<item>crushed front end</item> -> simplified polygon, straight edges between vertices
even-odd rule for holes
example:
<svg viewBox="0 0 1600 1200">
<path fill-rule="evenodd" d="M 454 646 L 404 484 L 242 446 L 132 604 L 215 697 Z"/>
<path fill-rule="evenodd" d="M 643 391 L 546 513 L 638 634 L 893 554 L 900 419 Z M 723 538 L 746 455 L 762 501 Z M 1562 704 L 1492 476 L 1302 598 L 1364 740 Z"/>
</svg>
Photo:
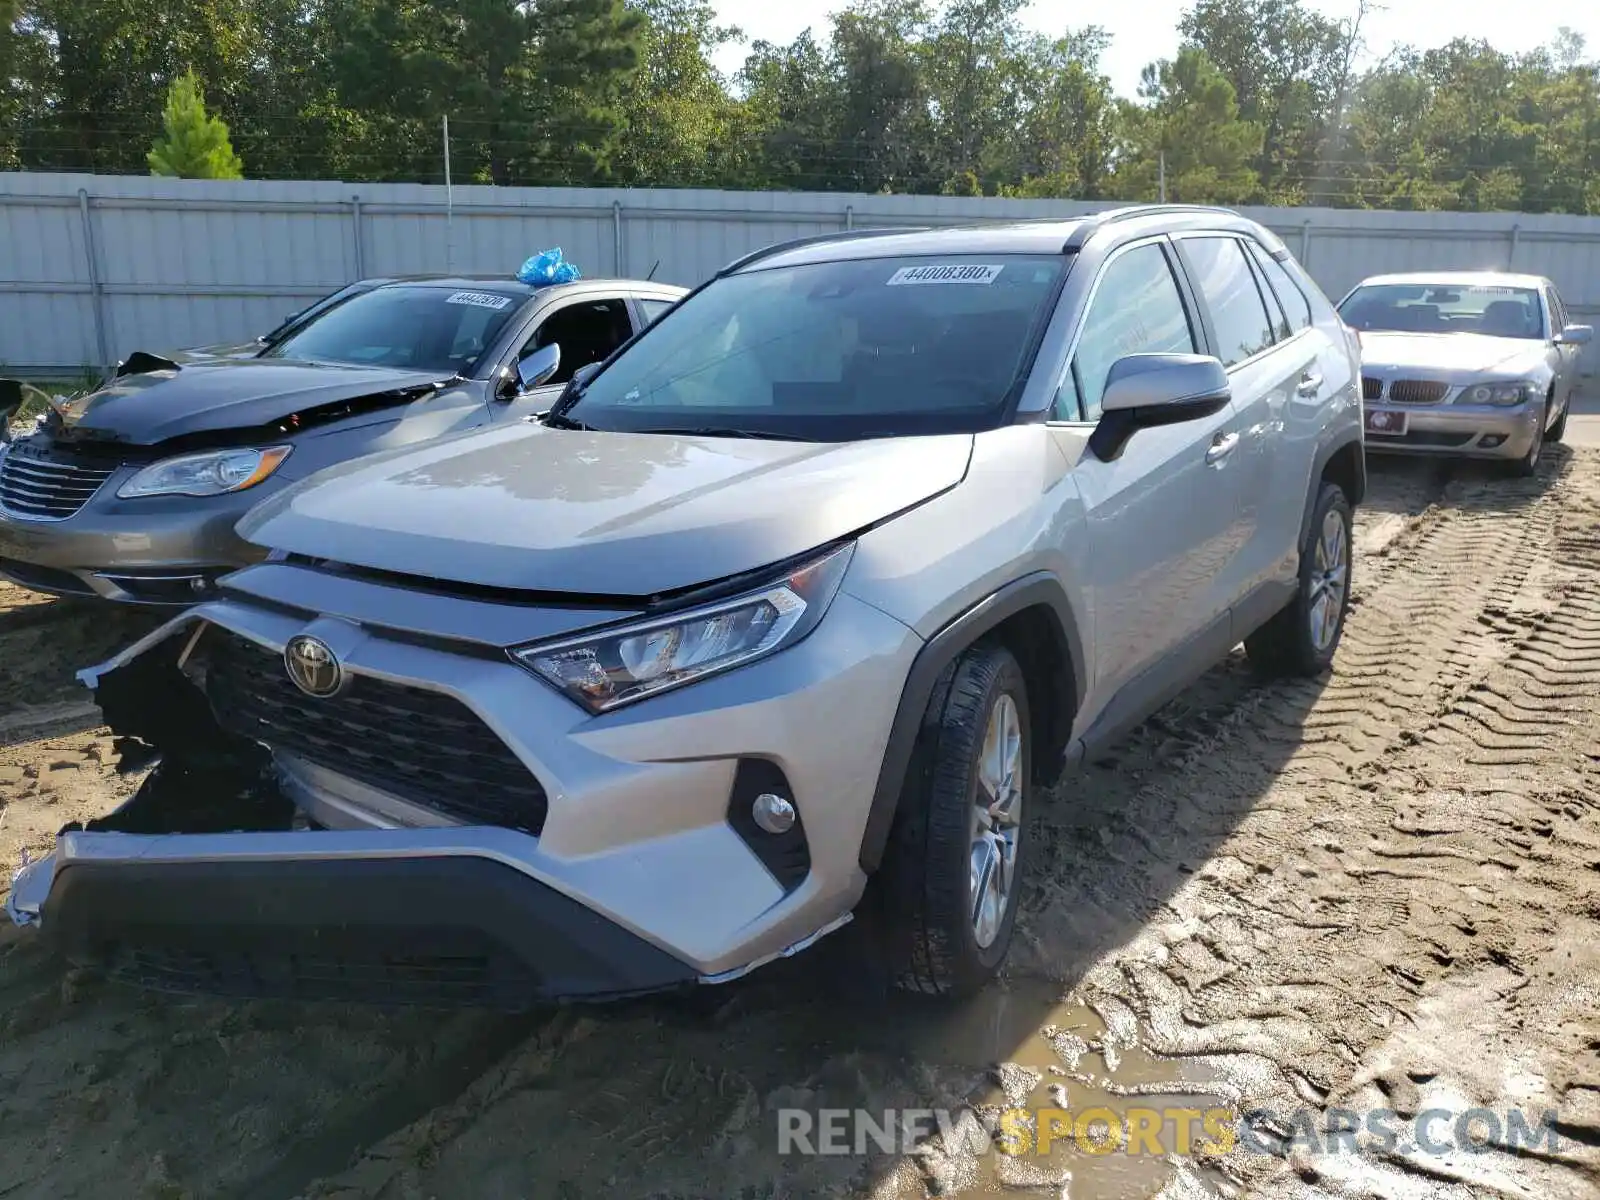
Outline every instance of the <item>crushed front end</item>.
<svg viewBox="0 0 1600 1200">
<path fill-rule="evenodd" d="M 627 620 L 629 612 L 578 606 L 539 609 L 493 597 L 448 596 L 387 579 L 354 578 L 306 564 L 266 563 L 230 577 L 223 598 L 188 611 L 103 665 L 83 672 L 130 766 L 157 761 L 135 798 L 107 817 L 61 831 L 54 854 L 21 870 L 6 906 L 15 922 L 35 925 L 68 958 L 145 987 L 212 994 L 519 1008 L 550 1000 L 605 999 L 732 979 L 845 923 L 865 887 L 857 852 L 898 689 L 918 639 L 905 627 L 845 595 L 809 639 L 771 660 L 599 717 L 579 709 L 513 658 L 509 644 Z M 753 800 L 775 792 L 791 799 L 799 819 L 778 835 L 750 821 Z M 309 640 L 328 651 L 341 676 L 335 685 L 295 654 Z M 871 711 L 839 739 L 840 712 Z"/>
</svg>

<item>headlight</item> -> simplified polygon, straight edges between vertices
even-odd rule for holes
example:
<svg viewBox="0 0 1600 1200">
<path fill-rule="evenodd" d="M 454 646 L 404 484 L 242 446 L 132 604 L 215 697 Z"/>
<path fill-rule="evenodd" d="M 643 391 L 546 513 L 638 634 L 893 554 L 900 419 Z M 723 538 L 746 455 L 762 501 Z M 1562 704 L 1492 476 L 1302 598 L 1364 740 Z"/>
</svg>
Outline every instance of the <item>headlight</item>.
<svg viewBox="0 0 1600 1200">
<path fill-rule="evenodd" d="M 141 470 L 118 490 L 118 497 L 124 499 L 164 495 L 215 496 L 244 490 L 261 482 L 273 474 L 289 455 L 292 447 L 280 446 L 263 449 L 238 449 L 191 454 L 159 461 Z"/>
<path fill-rule="evenodd" d="M 1468 404 L 1510 406 L 1524 403 L 1540 391 L 1535 384 L 1524 382 L 1479 384 L 1468 388 L 1461 395 L 1460 402 Z"/>
<path fill-rule="evenodd" d="M 595 715 L 768 656 L 799 642 L 816 627 L 837 593 L 853 553 L 853 543 L 827 553 L 751 592 L 655 619 L 617 627 L 581 638 L 514 649 L 512 658 Z"/>
</svg>

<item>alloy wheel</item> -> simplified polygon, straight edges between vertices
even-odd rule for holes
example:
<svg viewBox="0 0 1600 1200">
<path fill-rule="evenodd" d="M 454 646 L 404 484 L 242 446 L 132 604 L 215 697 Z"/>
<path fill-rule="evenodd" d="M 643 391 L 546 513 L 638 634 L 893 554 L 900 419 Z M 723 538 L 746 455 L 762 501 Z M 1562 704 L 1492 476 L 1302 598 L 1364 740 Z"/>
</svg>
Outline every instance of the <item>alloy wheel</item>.
<svg viewBox="0 0 1600 1200">
<path fill-rule="evenodd" d="M 969 913 L 974 939 L 981 949 L 992 945 L 1000 933 L 1017 891 L 1017 859 L 1023 800 L 1023 732 L 1015 700 L 1002 692 L 991 710 L 980 754 L 970 825 Z"/>
<path fill-rule="evenodd" d="M 1341 512 L 1334 508 L 1326 513 L 1315 548 L 1311 584 L 1309 610 L 1310 634 L 1313 645 L 1319 653 L 1327 651 L 1336 638 L 1343 612 L 1349 577 L 1349 530 Z"/>
</svg>

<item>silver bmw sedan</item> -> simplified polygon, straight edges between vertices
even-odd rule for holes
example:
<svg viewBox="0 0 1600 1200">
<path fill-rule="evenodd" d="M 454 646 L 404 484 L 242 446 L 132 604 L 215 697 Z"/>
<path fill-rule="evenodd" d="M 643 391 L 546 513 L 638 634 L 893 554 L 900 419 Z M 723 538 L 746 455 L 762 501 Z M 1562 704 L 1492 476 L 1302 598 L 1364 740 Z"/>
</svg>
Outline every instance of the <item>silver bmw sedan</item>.
<svg viewBox="0 0 1600 1200">
<path fill-rule="evenodd" d="M 1341 318 L 1358 333 L 1362 347 L 1366 445 L 1369 451 L 1462 455 L 1503 460 L 1514 474 L 1531 475 L 1537 468 L 1545 443 L 1561 441 L 1578 375 L 1580 349 L 1593 339 L 1592 326 L 1570 323 L 1563 301 L 1551 280 L 1537 276 L 1488 272 L 1433 272 L 1374 276 L 1357 285 L 1338 305 Z"/>
</svg>

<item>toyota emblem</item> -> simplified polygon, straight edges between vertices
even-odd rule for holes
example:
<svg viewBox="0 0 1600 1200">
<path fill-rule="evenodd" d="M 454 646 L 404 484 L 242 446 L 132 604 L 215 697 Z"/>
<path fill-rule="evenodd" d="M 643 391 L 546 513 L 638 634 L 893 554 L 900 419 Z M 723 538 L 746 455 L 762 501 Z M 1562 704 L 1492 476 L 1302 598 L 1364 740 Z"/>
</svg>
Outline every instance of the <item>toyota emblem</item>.
<svg viewBox="0 0 1600 1200">
<path fill-rule="evenodd" d="M 318 698 L 328 698 L 338 693 L 344 685 L 345 675 L 340 663 L 330 648 L 319 639 L 308 635 L 299 635 L 289 640 L 285 647 L 284 658 L 287 674 L 294 684 L 307 695 Z"/>
</svg>

